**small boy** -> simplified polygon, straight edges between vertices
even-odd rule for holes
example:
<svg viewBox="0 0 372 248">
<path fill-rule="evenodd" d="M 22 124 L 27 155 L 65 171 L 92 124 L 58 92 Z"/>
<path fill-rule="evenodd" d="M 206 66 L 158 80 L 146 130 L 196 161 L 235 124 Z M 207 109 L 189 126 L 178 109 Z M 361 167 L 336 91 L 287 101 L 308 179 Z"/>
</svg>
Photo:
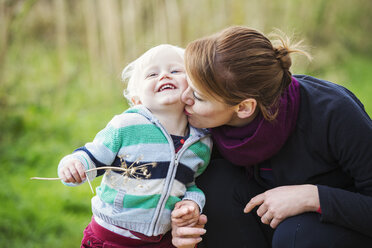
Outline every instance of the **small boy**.
<svg viewBox="0 0 372 248">
<path fill-rule="evenodd" d="M 175 46 L 164 44 L 152 48 L 127 66 L 123 71 L 123 79 L 128 81 L 128 86 L 124 93 L 133 106 L 123 113 L 114 117 L 103 130 L 98 133 L 93 141 L 78 149 L 63 158 L 58 167 L 58 173 L 64 183 L 71 186 L 77 185 L 87 180 L 92 180 L 97 176 L 104 174 L 101 184 L 97 189 L 97 194 L 92 199 L 93 218 L 85 230 L 81 247 L 100 247 L 104 244 L 113 247 L 172 247 L 170 232 L 171 224 L 171 213 L 175 205 L 186 208 L 188 213 L 179 217 L 178 225 L 192 225 L 196 223 L 205 202 L 204 194 L 195 186 L 195 177 L 202 173 L 209 162 L 212 142 L 206 130 L 197 129 L 188 125 L 187 118 L 184 113 L 184 105 L 179 97 L 188 86 L 185 73 L 183 57 L 184 50 Z M 104 170 L 99 167 L 116 166 L 123 170 Z M 86 173 L 88 169 L 94 169 Z"/>
</svg>

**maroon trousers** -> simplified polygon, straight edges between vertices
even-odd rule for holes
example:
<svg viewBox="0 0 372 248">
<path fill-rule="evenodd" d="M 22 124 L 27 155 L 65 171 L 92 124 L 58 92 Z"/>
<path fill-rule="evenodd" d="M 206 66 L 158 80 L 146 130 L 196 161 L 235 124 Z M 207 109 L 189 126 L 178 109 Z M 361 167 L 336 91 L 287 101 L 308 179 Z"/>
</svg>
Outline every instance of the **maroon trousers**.
<svg viewBox="0 0 372 248">
<path fill-rule="evenodd" d="M 101 226 L 92 218 L 92 221 L 88 225 L 84 231 L 84 235 L 82 241 L 81 248 L 133 248 L 137 247 L 154 248 L 175 248 L 172 244 L 172 237 L 170 231 L 164 235 L 155 236 L 149 237 L 139 233 L 133 232 L 132 233 L 141 239 L 133 239 L 119 235 Z"/>
</svg>

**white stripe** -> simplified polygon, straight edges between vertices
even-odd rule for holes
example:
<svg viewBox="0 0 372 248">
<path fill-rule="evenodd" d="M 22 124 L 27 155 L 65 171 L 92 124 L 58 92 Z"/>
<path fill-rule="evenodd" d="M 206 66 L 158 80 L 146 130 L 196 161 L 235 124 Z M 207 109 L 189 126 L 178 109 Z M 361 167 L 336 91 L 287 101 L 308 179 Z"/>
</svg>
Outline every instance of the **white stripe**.
<svg viewBox="0 0 372 248">
<path fill-rule="evenodd" d="M 135 125 L 147 124 L 151 123 L 148 119 L 143 116 L 136 113 L 122 113 L 124 114 L 114 116 L 114 118 L 108 124 L 115 128 L 120 128 Z"/>
<path fill-rule="evenodd" d="M 127 155 L 126 160 L 129 161 L 134 161 L 139 158 L 137 157 L 142 157 L 141 161 L 153 162 L 164 161 L 169 161 L 171 158 L 170 151 L 170 147 L 168 143 L 162 144 L 164 143 L 160 144 L 140 144 L 124 147 L 119 150 L 119 154 L 122 155 Z"/>
<path fill-rule="evenodd" d="M 164 179 L 139 179 L 141 180 L 130 178 L 125 178 L 121 175 L 117 173 L 111 172 L 106 172 L 102 182 L 106 184 L 110 187 L 117 190 L 120 188 L 124 188 L 126 190 L 126 194 L 142 196 L 143 195 L 150 195 L 161 194 L 164 186 Z M 186 190 L 185 185 L 176 180 L 175 180 L 172 187 L 171 191 L 171 195 L 179 197 L 183 196 Z"/>
<path fill-rule="evenodd" d="M 106 222 L 100 218 L 96 216 L 94 216 L 94 219 L 100 226 L 122 236 L 127 237 L 133 239 L 139 239 L 137 240 L 141 239 L 131 233 L 129 230 L 117 227 L 117 226 L 110 224 Z"/>
<path fill-rule="evenodd" d="M 93 142 L 86 143 L 85 146 L 92 154 L 98 161 L 106 165 L 111 165 L 114 160 L 116 156 L 111 150 L 101 143 L 95 141 Z"/>
<path fill-rule="evenodd" d="M 199 167 L 196 165 L 202 165 L 204 162 L 200 157 L 196 156 L 196 154 L 192 151 L 188 149 L 187 149 L 182 156 L 180 161 L 182 164 L 187 166 L 194 171 L 194 174 L 198 169 Z M 192 168 L 189 166 L 191 165 L 195 166 Z"/>
</svg>

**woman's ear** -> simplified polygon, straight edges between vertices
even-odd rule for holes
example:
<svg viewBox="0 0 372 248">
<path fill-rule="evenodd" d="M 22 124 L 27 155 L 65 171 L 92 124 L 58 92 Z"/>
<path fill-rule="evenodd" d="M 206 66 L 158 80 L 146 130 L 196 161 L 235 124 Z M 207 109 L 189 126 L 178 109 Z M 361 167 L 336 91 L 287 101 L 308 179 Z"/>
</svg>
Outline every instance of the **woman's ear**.
<svg viewBox="0 0 372 248">
<path fill-rule="evenodd" d="M 252 116 L 255 112 L 257 106 L 257 102 L 256 100 L 252 98 L 249 98 L 245 100 L 238 104 L 236 112 L 238 117 L 242 119 L 244 119 Z"/>
<path fill-rule="evenodd" d="M 131 102 L 135 105 L 140 105 L 141 103 L 141 101 L 139 97 L 138 96 L 134 96 L 131 98 Z"/>
</svg>

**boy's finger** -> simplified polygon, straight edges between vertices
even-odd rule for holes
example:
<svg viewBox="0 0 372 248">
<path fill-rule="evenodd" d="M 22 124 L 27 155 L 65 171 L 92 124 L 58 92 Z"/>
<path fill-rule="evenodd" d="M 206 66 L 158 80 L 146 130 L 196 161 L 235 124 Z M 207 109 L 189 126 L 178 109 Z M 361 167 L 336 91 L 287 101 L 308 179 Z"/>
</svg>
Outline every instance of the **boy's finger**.
<svg viewBox="0 0 372 248">
<path fill-rule="evenodd" d="M 188 206 L 188 211 L 190 212 L 194 212 L 195 211 L 195 207 L 193 206 Z"/>
<path fill-rule="evenodd" d="M 71 174 L 68 168 L 67 170 L 66 170 L 63 172 L 65 177 L 65 182 L 70 183 L 76 182 L 75 181 L 75 180 Z"/>
<path fill-rule="evenodd" d="M 182 207 L 182 205 L 181 201 L 180 201 L 176 203 L 174 209 L 178 209 Z"/>
<path fill-rule="evenodd" d="M 81 179 L 84 180 L 85 180 L 86 176 L 85 170 L 84 166 L 79 162 L 77 160 L 74 164 L 76 169 L 77 169 L 78 172 Z"/>
<path fill-rule="evenodd" d="M 60 175 L 62 181 L 67 182 L 68 182 L 68 180 L 65 174 L 65 171 L 63 170 L 61 170 Z"/>
<path fill-rule="evenodd" d="M 74 166 L 71 166 L 67 169 L 69 169 L 69 171 L 73 178 L 75 182 L 80 183 L 82 182 L 79 174 L 77 170 Z"/>
<path fill-rule="evenodd" d="M 172 218 L 178 218 L 188 213 L 188 212 L 187 208 L 182 207 L 178 209 L 172 211 L 172 215 L 171 213 Z"/>
</svg>

